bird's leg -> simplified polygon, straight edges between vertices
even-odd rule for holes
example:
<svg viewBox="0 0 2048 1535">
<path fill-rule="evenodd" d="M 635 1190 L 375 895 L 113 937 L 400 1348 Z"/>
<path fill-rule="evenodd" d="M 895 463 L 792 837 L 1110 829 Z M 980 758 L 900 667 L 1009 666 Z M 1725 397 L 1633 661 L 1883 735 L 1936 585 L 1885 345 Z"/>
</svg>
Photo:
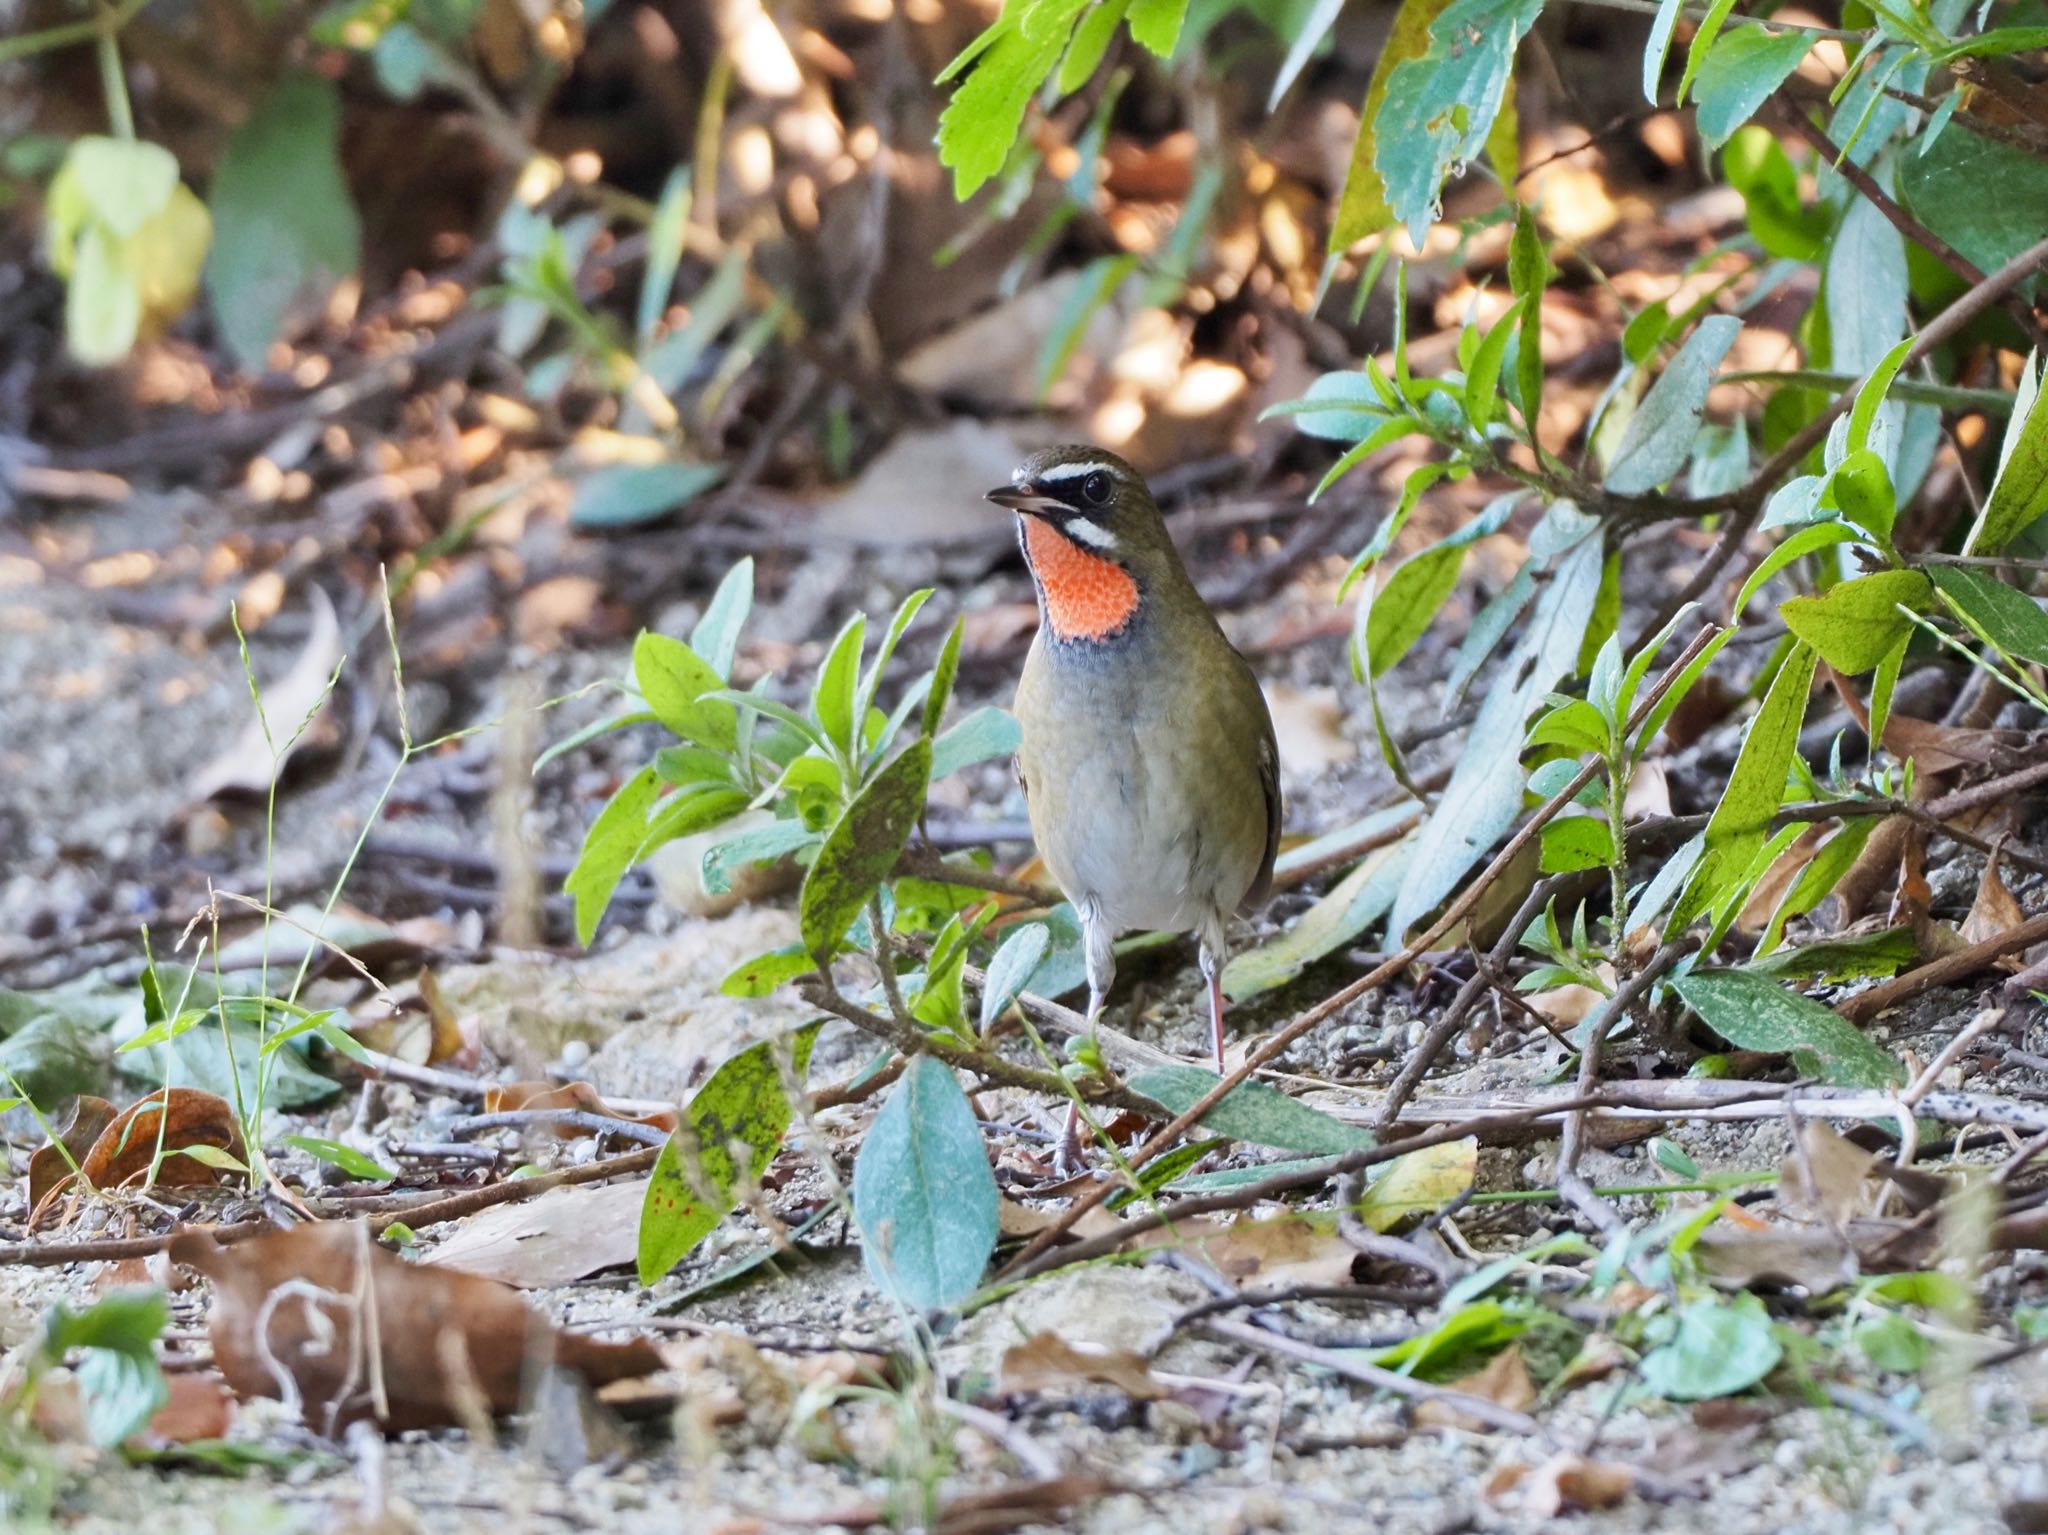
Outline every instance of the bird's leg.
<svg viewBox="0 0 2048 1535">
<path fill-rule="evenodd" d="M 1098 1023 L 1115 976 L 1113 934 L 1100 917 L 1099 909 L 1093 901 L 1076 902 L 1083 930 L 1085 960 L 1089 986 L 1089 1000 L 1086 1016 L 1090 1046 L 1096 1046 Z M 1082 1164 L 1080 1137 L 1080 1115 L 1078 1102 L 1070 1102 L 1061 1138 L 1058 1159 L 1063 1170 L 1071 1173 L 1079 1170 Z"/>
<path fill-rule="evenodd" d="M 1199 949 L 1200 968 L 1207 984 L 1212 1026 L 1212 1035 L 1216 1066 L 1219 1075 L 1226 1075 L 1225 1052 L 1224 999 L 1221 986 L 1222 959 L 1219 946 L 1205 939 Z"/>
</svg>

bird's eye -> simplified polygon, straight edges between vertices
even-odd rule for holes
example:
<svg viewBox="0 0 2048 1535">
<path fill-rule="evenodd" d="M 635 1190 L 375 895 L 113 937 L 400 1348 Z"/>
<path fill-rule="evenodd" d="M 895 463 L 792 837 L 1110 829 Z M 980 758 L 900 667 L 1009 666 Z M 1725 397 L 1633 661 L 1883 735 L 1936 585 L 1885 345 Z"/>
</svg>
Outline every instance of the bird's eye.
<svg viewBox="0 0 2048 1535">
<path fill-rule="evenodd" d="M 1090 473 L 1082 480 L 1081 494 L 1087 502 L 1096 506 L 1106 505 L 1111 499 L 1113 486 L 1111 476 L 1105 471 L 1098 470 Z"/>
</svg>

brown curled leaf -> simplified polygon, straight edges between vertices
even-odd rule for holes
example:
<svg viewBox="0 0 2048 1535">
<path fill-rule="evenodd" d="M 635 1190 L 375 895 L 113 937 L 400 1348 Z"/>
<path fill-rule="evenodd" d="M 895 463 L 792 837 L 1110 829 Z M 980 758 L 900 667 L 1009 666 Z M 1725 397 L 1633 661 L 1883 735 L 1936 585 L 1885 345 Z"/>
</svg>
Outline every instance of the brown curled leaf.
<svg viewBox="0 0 2048 1535">
<path fill-rule="evenodd" d="M 577 1081 L 559 1085 L 543 1081 L 520 1081 L 487 1088 L 484 1103 L 485 1113 L 558 1109 L 573 1110 L 644 1125 L 673 1132 L 678 1120 L 673 1112 L 661 1112 L 635 1116 L 608 1105 L 589 1082 Z M 554 1133 L 565 1139 L 590 1136 L 594 1131 L 582 1126 L 567 1124 L 557 1127 Z"/>
<path fill-rule="evenodd" d="M 310 1428 L 331 1435 L 357 1420 L 375 1422 L 388 1432 L 473 1422 L 479 1410 L 502 1416 L 520 1407 L 523 1384 L 551 1364 L 580 1375 L 593 1387 L 653 1373 L 663 1365 L 659 1352 L 645 1339 L 613 1344 L 558 1329 L 506 1285 L 470 1274 L 407 1263 L 374 1243 L 366 1223 L 309 1224 L 223 1247 L 208 1231 L 185 1232 L 171 1242 L 170 1258 L 205 1275 L 214 1286 L 208 1326 L 216 1363 L 240 1397 L 276 1397 L 295 1405 Z"/>
</svg>

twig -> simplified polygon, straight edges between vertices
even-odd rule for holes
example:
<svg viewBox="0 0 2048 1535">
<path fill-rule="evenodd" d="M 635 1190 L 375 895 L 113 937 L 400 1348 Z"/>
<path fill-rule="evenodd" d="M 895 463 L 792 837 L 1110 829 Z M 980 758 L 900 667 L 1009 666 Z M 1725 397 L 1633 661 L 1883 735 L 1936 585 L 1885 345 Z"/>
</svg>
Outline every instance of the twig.
<svg viewBox="0 0 2048 1535">
<path fill-rule="evenodd" d="M 1982 1011 L 1943 1048 L 1901 1095 L 1902 1101 L 1910 1106 L 1915 1104 L 1937 1085 L 1943 1073 L 1959 1059 L 1965 1051 L 2004 1020 L 2005 1009 L 1991 1008 Z"/>
<path fill-rule="evenodd" d="M 1797 102 L 1781 94 L 1777 99 L 1780 117 L 1904 237 L 1921 246 L 1964 282 L 1978 285 L 1988 280 L 1985 273 L 1941 237 L 1921 223 L 1891 197 L 1865 169 L 1842 151 Z M 2009 292 L 2001 297 L 2001 304 L 2026 334 L 2039 339 L 2040 332 L 2030 308 Z"/>
<path fill-rule="evenodd" d="M 502 1129 L 576 1129 L 599 1135 L 612 1135 L 658 1147 L 669 1139 L 670 1131 L 664 1128 L 583 1109 L 567 1108 L 510 1110 L 469 1116 L 452 1122 L 450 1133 L 459 1139 L 488 1133 Z"/>
<path fill-rule="evenodd" d="M 1303 1013 L 1249 1054 L 1244 1062 L 1189 1108 L 1156 1133 L 1127 1160 L 1135 1169 L 1158 1155 L 1254 1072 L 1284 1052 L 1294 1041 L 1340 1012 L 1343 1008 L 1399 975 L 1446 933 L 1468 917 L 1492 883 L 1601 770 L 1598 760 L 1587 762 L 1561 790 L 1535 812 L 1429 928 L 1398 953 Z M 1018 1273 L 1052 1247 L 1089 1211 L 1106 1199 L 1114 1186 L 1105 1182 L 1079 1197 L 1052 1225 L 1031 1241 L 1004 1270 L 1004 1277 Z M 1658 701 L 1717 631 L 1707 625 L 1646 692 L 1630 722 L 1631 728 Z"/>
<path fill-rule="evenodd" d="M 1341 1238 L 1356 1251 L 1376 1261 L 1403 1266 L 1428 1274 L 1441 1285 L 1450 1283 L 1456 1276 L 1460 1265 L 1414 1241 L 1369 1228 L 1357 1212 L 1365 1191 L 1362 1173 L 1343 1174 L 1337 1181 L 1333 1198 L 1337 1209 L 1337 1229 Z"/>
<path fill-rule="evenodd" d="M 897 862 L 896 873 L 1023 899 L 1035 905 L 1049 907 L 1057 905 L 1061 898 L 1057 892 L 994 872 L 946 863 L 934 849 L 911 846 L 905 848 Z"/>
<path fill-rule="evenodd" d="M 1355 1352 L 1322 1349 L 1278 1331 L 1214 1317 L 1201 1323 L 1204 1330 L 1219 1338 L 1264 1351 L 1281 1354 L 1366 1385 L 1415 1400 L 1437 1402 L 1482 1423 L 1517 1435 L 1547 1437 L 1541 1425 L 1531 1416 L 1472 1393 L 1430 1383 L 1364 1361 Z"/>
<path fill-rule="evenodd" d="M 1664 973 L 1699 945 L 1697 938 L 1687 938 L 1663 944 L 1644 967 L 1619 987 L 1589 1018 L 1577 1076 L 1577 1086 L 1581 1097 L 1594 1093 L 1598 1081 L 1602 1048 L 1609 1031 Z M 1565 1119 L 1558 1158 L 1557 1185 L 1560 1196 L 1587 1217 L 1596 1228 L 1611 1236 L 1625 1225 L 1618 1213 L 1596 1194 L 1576 1168 L 1586 1139 L 1586 1112 L 1582 1109 L 1574 1111 Z"/>
<path fill-rule="evenodd" d="M 910 1026 L 899 1025 L 851 1001 L 822 982 L 799 983 L 799 991 L 806 1001 L 887 1043 L 905 1055 L 928 1054 L 954 1067 L 971 1071 L 988 1084 L 1015 1087 L 1062 1098 L 1071 1096 L 1067 1079 L 1056 1072 L 1041 1070 L 1015 1063 L 997 1053 L 955 1045 Z M 1116 1083 L 1075 1084 L 1089 1102 L 1127 1109 L 1153 1119 L 1164 1119 L 1168 1112 L 1163 1106 Z"/>
<path fill-rule="evenodd" d="M 1556 876 L 1536 882 L 1518 911 L 1509 920 L 1491 952 L 1486 955 L 1443 1014 L 1412 1049 L 1386 1093 L 1374 1128 L 1383 1135 L 1394 1123 L 1417 1086 L 1463 1024 L 1463 1019 L 1511 958 L 1525 931 L 1538 917 L 1568 876 Z"/>
<path fill-rule="evenodd" d="M 1839 1016 L 1853 1023 L 1864 1023 L 1886 1010 L 1934 988 L 1944 986 L 1974 974 L 2003 957 L 2048 939 L 2048 912 L 2030 918 L 2012 928 L 1846 999 L 1834 1009 Z"/>
</svg>

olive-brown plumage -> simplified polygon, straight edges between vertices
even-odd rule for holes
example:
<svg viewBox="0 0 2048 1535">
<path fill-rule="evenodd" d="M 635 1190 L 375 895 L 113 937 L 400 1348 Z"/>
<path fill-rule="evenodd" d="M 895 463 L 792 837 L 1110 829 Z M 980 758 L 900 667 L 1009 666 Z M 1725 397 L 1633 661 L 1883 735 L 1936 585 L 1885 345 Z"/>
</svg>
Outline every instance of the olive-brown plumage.
<svg viewBox="0 0 2048 1535">
<path fill-rule="evenodd" d="M 1256 679 L 1193 587 L 1143 479 L 1125 461 L 1099 448 L 1077 446 L 1045 449 L 1017 468 L 1012 486 L 989 492 L 989 499 L 1018 512 L 1020 539 L 1036 586 L 1041 620 L 1016 692 L 1015 711 L 1022 729 L 1018 760 L 1040 856 L 1082 919 L 1093 1021 L 1114 979 L 1113 939 L 1127 929 L 1161 929 L 1195 933 L 1209 990 L 1215 1051 L 1221 1070 L 1224 1034 L 1220 981 L 1230 915 L 1263 901 L 1270 883 L 1281 817 L 1273 725 Z"/>
</svg>

